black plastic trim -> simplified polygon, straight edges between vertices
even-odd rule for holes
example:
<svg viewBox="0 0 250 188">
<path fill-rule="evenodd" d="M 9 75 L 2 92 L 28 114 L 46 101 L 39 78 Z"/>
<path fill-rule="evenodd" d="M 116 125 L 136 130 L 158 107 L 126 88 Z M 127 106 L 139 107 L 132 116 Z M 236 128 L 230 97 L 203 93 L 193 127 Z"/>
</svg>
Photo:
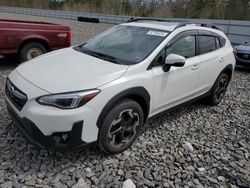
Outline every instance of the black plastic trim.
<svg viewBox="0 0 250 188">
<path fill-rule="evenodd" d="M 7 78 L 6 81 L 5 89 L 5 93 L 8 98 L 14 105 L 20 112 L 26 103 L 28 99 L 27 95 L 23 92 L 11 82 L 9 78 Z"/>
<path fill-rule="evenodd" d="M 211 94 L 211 90 L 206 93 L 202 95 L 188 101 L 182 103 L 178 105 L 163 111 L 156 114 L 148 118 L 148 119 L 152 119 L 159 116 L 163 115 L 163 114 L 171 112 L 175 110 L 183 107 L 189 104 L 193 103 L 206 97 L 210 95 Z"/>
<path fill-rule="evenodd" d="M 128 21 L 127 19 L 127 23 L 133 22 L 144 21 L 152 21 L 167 22 L 171 22 L 169 23 L 174 22 L 176 21 L 173 21 L 169 20 L 169 21 L 164 19 L 154 18 L 142 18 L 144 17 L 137 18 L 131 17 Z"/>
<path fill-rule="evenodd" d="M 199 34 L 200 35 L 211 36 L 215 37 L 219 37 L 222 36 L 214 32 L 205 30 L 198 30 Z"/>
<path fill-rule="evenodd" d="M 176 29 L 189 25 L 194 25 L 202 27 L 206 27 L 222 31 L 222 28 L 219 27 L 215 25 L 210 23 L 206 23 L 194 22 L 183 22 L 185 23 L 181 23 L 174 28 Z"/>
<path fill-rule="evenodd" d="M 229 81 L 230 81 L 232 76 L 233 70 L 233 66 L 234 65 L 230 64 L 226 66 L 221 72 L 216 79 L 217 80 L 221 73 L 224 73 L 228 71 L 229 70 L 230 70 L 230 74 Z"/>
<path fill-rule="evenodd" d="M 174 43 L 180 39 L 187 36 L 195 36 L 199 34 L 198 30 L 186 30 L 188 31 L 183 31 L 179 33 L 171 39 L 169 43 L 164 47 L 166 48 L 172 46 L 173 44 Z"/>
<path fill-rule="evenodd" d="M 15 124 L 24 135 L 29 142 L 36 147 L 46 149 L 53 151 L 73 151 L 78 150 L 92 145 L 95 143 L 86 143 L 81 140 L 81 138 L 83 127 L 83 121 L 75 122 L 73 125 L 72 130 L 68 132 L 69 136 L 69 141 L 66 143 L 57 143 L 53 137 L 53 135 L 57 134 L 56 132 L 51 135 L 47 136 L 42 133 L 32 121 L 27 118 L 23 117 L 23 118 L 19 117 L 9 104 L 7 104 L 7 108 L 10 115 Z"/>
<path fill-rule="evenodd" d="M 131 98 L 131 96 L 137 96 L 141 98 L 146 103 L 147 109 L 143 109 L 146 113 L 144 118 L 146 119 L 148 115 L 150 107 L 150 96 L 146 89 L 144 87 L 138 86 L 140 87 L 135 87 L 128 89 L 125 90 L 119 93 L 112 98 L 105 106 L 102 110 L 101 113 L 98 118 L 97 123 L 97 127 L 100 128 L 101 128 L 102 122 L 105 117 L 108 113 L 111 108 L 121 100 L 125 98 Z"/>
</svg>

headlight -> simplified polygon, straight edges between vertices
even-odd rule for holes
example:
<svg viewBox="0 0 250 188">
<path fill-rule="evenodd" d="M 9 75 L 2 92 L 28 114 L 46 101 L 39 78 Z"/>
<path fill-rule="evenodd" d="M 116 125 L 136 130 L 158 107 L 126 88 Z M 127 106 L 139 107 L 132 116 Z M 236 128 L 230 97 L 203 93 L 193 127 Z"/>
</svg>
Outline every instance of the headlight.
<svg viewBox="0 0 250 188">
<path fill-rule="evenodd" d="M 46 95 L 41 97 L 37 99 L 37 102 L 43 105 L 55 106 L 56 107 L 64 109 L 72 109 L 77 108 L 82 106 L 88 102 L 97 95 L 100 91 L 101 90 L 95 89 L 94 90 L 90 90 L 77 92 L 64 93 L 60 94 L 56 94 Z"/>
</svg>

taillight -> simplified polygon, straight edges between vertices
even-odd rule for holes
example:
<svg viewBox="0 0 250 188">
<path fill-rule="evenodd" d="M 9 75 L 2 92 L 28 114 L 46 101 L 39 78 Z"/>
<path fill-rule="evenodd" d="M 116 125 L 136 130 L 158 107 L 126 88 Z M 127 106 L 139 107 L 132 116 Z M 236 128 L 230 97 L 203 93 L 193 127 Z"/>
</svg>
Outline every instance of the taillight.
<svg viewBox="0 0 250 188">
<path fill-rule="evenodd" d="M 236 48 L 233 48 L 233 53 L 235 56 L 237 52 Z"/>
<path fill-rule="evenodd" d="M 71 32 L 67 32 L 67 42 L 69 45 L 70 47 L 71 41 Z"/>
</svg>

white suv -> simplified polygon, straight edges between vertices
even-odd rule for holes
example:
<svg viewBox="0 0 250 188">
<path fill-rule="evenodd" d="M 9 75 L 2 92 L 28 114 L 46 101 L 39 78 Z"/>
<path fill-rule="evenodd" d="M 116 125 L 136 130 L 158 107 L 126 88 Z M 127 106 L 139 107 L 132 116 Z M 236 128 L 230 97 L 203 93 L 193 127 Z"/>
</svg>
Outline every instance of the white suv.
<svg viewBox="0 0 250 188">
<path fill-rule="evenodd" d="M 215 105 L 221 101 L 225 93 L 233 72 L 235 64 L 233 49 L 225 34 L 215 26 L 206 24 L 194 24 L 186 23 L 182 24 L 172 23 L 161 20 L 153 20 L 133 19 L 126 23 L 115 26 L 82 45 L 52 52 L 22 64 L 9 75 L 6 85 L 6 99 L 9 112 L 16 125 L 20 128 L 28 140 L 34 145 L 52 150 L 63 151 L 77 149 L 95 142 L 104 152 L 116 153 L 121 152 L 130 146 L 140 134 L 146 119 L 177 106 L 196 99 L 205 98 L 207 103 Z"/>
</svg>

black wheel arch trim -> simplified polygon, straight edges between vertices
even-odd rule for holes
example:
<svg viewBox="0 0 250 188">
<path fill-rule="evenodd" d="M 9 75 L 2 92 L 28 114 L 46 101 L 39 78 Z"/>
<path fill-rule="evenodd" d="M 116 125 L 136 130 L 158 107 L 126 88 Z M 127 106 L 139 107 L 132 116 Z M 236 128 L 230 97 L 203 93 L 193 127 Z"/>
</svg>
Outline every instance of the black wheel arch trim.
<svg viewBox="0 0 250 188">
<path fill-rule="evenodd" d="M 231 74 L 227 76 L 229 76 L 229 80 L 230 82 L 233 72 L 233 66 L 234 65 L 230 64 L 228 65 L 221 71 L 216 80 L 217 80 L 221 73 L 230 73 Z M 229 71 L 230 72 L 228 72 L 228 71 Z"/>
<path fill-rule="evenodd" d="M 109 100 L 107 104 L 105 105 L 100 114 L 97 121 L 97 127 L 100 128 L 101 128 L 102 122 L 105 117 L 108 113 L 111 108 L 121 100 L 126 98 L 134 100 L 139 103 L 141 106 L 144 113 L 144 120 L 146 120 L 148 116 L 150 107 L 150 96 L 148 92 L 144 87 L 138 86 L 139 87 L 134 87 L 124 90 L 117 94 Z M 138 99 L 143 100 L 139 102 L 138 101 Z M 143 105 L 140 103 L 144 103 Z M 146 105 L 146 110 L 145 108 Z"/>
<path fill-rule="evenodd" d="M 228 85 L 230 81 L 232 76 L 233 70 L 233 66 L 234 65 L 230 64 L 226 66 L 225 66 L 217 77 L 211 88 L 208 93 L 210 93 L 211 94 L 214 87 L 216 83 L 216 82 L 221 74 L 224 73 L 226 73 L 227 75 L 228 71 L 230 71 L 229 74 L 230 72 L 229 78 Z"/>
</svg>

